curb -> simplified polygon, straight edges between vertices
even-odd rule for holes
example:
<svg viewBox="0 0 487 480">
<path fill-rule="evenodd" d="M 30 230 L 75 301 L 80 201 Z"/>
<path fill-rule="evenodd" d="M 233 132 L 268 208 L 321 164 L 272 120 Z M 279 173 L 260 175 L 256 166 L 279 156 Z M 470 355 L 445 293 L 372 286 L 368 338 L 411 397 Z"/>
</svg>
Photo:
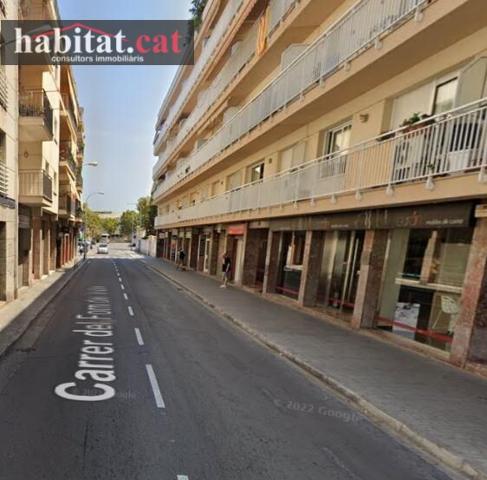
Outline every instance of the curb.
<svg viewBox="0 0 487 480">
<path fill-rule="evenodd" d="M 10 350 L 11 347 L 20 339 L 33 323 L 36 318 L 45 310 L 50 303 L 68 284 L 71 280 L 87 263 L 81 260 L 68 270 L 57 280 L 44 291 L 27 306 L 13 318 L 11 322 L 0 332 L 0 358 L 4 357 Z"/>
<path fill-rule="evenodd" d="M 176 286 L 185 291 L 209 308 L 216 312 L 220 316 L 228 320 L 259 342 L 293 363 L 300 368 L 319 380 L 340 395 L 345 398 L 363 414 L 377 425 L 388 428 L 400 437 L 420 448 L 445 465 L 475 480 L 487 480 L 487 474 L 475 468 L 467 462 L 467 460 L 452 453 L 440 445 L 431 441 L 416 432 L 406 425 L 375 406 L 363 397 L 346 387 L 333 378 L 325 374 L 297 356 L 285 350 L 258 332 L 222 310 L 188 287 L 155 267 L 144 262 L 147 268 L 162 276 Z"/>
</svg>

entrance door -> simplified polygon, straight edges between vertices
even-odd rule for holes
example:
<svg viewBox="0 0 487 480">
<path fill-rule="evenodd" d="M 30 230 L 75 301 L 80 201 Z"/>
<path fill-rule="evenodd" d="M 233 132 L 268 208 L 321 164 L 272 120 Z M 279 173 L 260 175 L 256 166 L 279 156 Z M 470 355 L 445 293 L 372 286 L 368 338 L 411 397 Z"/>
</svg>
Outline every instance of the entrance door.
<svg viewBox="0 0 487 480">
<path fill-rule="evenodd" d="M 205 244 L 204 255 L 204 269 L 203 267 L 204 272 L 208 273 L 209 272 L 210 254 L 211 240 L 210 238 L 206 238 Z"/>
<path fill-rule="evenodd" d="M 351 232 L 338 232 L 338 236 L 334 262 L 330 285 L 328 304 L 333 307 L 343 309 L 353 309 L 355 302 L 355 298 L 358 284 L 363 246 L 364 236 L 364 231 L 353 231 Z"/>
</svg>

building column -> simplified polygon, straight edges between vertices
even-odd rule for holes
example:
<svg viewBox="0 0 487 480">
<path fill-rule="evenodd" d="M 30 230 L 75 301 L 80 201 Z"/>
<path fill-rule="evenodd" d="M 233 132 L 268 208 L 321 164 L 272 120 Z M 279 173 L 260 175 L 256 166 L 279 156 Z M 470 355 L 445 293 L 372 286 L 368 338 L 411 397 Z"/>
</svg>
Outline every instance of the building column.
<svg viewBox="0 0 487 480">
<path fill-rule="evenodd" d="M 259 252 L 261 237 L 261 230 L 251 229 L 247 229 L 245 237 L 244 256 L 244 260 L 242 280 L 242 284 L 245 286 L 254 287 L 256 283 L 259 256 Z"/>
<path fill-rule="evenodd" d="M 42 221 L 40 217 L 33 217 L 32 220 L 33 237 L 32 240 L 32 270 L 34 279 L 39 280 L 42 276 Z"/>
<path fill-rule="evenodd" d="M 487 218 L 477 219 L 471 247 L 463 286 L 463 290 L 460 302 L 461 308 L 456 324 L 450 358 L 451 362 L 462 367 L 469 361 L 477 363 L 487 363 Z"/>
<path fill-rule="evenodd" d="M 355 305 L 351 324 L 353 328 L 374 328 L 376 321 L 376 313 L 379 302 L 381 282 L 387 244 L 388 234 L 388 230 L 368 230 L 365 234 L 364 244 L 361 262 L 360 274 L 355 301 Z"/>
<path fill-rule="evenodd" d="M 319 286 L 324 245 L 324 232 L 318 231 L 307 231 L 306 236 L 304 255 L 304 260 L 298 301 L 299 305 L 312 307 L 315 306 Z"/>
<path fill-rule="evenodd" d="M 282 239 L 282 232 L 274 232 L 270 230 L 268 236 L 268 241 L 264 279 L 263 292 L 264 294 L 275 293 L 279 274 L 279 261 Z"/>
<path fill-rule="evenodd" d="M 51 240 L 51 229 L 50 220 L 47 222 L 43 222 L 43 240 L 44 238 L 43 245 L 43 271 L 44 275 L 48 275 L 50 270 L 50 262 Z"/>
<path fill-rule="evenodd" d="M 189 262 L 189 268 L 193 270 L 197 270 L 198 257 L 199 235 L 194 232 L 193 232 L 190 243 Z"/>
<path fill-rule="evenodd" d="M 51 238 L 50 245 L 50 270 L 55 272 L 56 268 L 57 246 L 57 226 L 54 222 L 51 227 L 50 238 Z"/>
<path fill-rule="evenodd" d="M 213 231 L 211 235 L 210 251 L 209 258 L 209 275 L 216 275 L 219 273 L 218 270 L 219 263 L 218 258 L 220 239 L 220 234 L 215 231 Z"/>
</svg>

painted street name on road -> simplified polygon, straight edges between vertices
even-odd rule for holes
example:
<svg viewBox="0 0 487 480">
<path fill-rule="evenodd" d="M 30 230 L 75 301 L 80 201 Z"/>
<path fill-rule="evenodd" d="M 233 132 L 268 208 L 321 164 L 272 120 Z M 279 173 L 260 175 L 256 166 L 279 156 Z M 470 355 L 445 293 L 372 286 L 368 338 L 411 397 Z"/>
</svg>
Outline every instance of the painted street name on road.
<svg viewBox="0 0 487 480">
<path fill-rule="evenodd" d="M 116 392 L 111 383 L 116 381 L 114 361 L 113 327 L 112 308 L 107 288 L 103 286 L 93 286 L 87 289 L 87 312 L 76 316 L 76 322 L 77 328 L 72 332 L 78 335 L 83 335 L 81 351 L 78 363 L 78 369 L 74 374 L 75 381 L 66 382 L 55 387 L 55 394 L 67 400 L 83 402 L 93 402 L 109 400 L 115 396 Z"/>
</svg>

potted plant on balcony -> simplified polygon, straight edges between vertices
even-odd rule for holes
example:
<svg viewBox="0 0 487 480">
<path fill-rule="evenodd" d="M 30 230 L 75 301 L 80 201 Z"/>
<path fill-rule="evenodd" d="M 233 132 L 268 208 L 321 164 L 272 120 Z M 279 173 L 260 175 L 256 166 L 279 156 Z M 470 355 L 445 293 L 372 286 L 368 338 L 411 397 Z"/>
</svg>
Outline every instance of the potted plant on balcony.
<svg viewBox="0 0 487 480">
<path fill-rule="evenodd" d="M 431 115 L 425 114 L 421 114 L 417 112 L 410 117 L 405 119 L 400 126 L 400 127 L 405 129 L 401 133 L 409 133 L 413 131 L 421 129 L 434 123 L 434 120 L 430 119 Z"/>
</svg>

